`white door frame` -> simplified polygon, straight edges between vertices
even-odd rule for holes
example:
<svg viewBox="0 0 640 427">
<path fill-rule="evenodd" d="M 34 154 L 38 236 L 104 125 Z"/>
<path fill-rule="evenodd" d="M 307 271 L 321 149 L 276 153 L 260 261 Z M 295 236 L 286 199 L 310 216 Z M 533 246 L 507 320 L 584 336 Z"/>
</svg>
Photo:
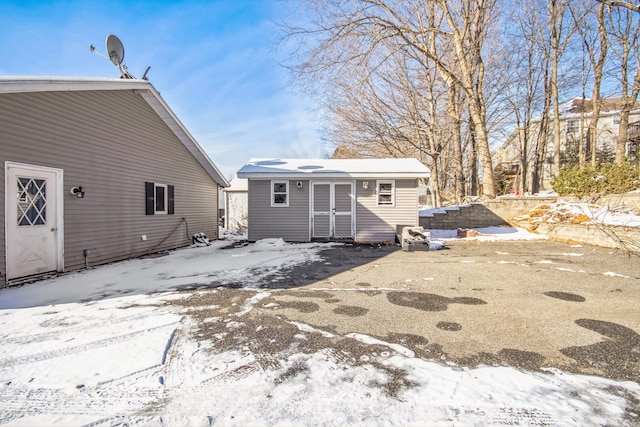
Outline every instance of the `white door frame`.
<svg viewBox="0 0 640 427">
<path fill-rule="evenodd" d="M 314 199 L 315 185 L 329 185 L 329 191 L 330 209 L 329 213 L 330 218 L 329 225 L 329 239 L 336 239 L 343 238 L 347 239 L 351 238 L 355 238 L 355 205 L 355 192 L 356 190 L 355 181 L 310 181 L 311 190 L 310 193 L 310 235 L 313 239 L 314 231 Z M 335 224 L 335 216 L 341 213 L 336 213 L 335 206 L 335 185 L 350 185 L 351 187 L 350 195 L 351 201 L 351 208 L 350 215 L 351 219 L 350 223 L 351 227 L 351 236 L 335 236 L 336 229 Z"/>
<path fill-rule="evenodd" d="M 4 181 L 5 195 L 4 230 L 5 230 L 5 264 L 7 281 L 13 278 L 11 269 L 13 266 L 8 262 L 10 241 L 8 237 L 9 229 L 8 219 L 9 197 L 15 197 L 15 182 L 9 183 L 9 169 L 16 168 L 30 170 L 36 172 L 41 172 L 54 173 L 56 177 L 56 183 L 55 187 L 56 197 L 56 202 L 55 211 L 56 217 L 55 226 L 55 257 L 56 271 L 64 271 L 64 219 L 63 215 L 64 211 L 63 170 L 54 168 L 14 162 L 9 161 L 5 161 L 4 169 L 5 183 Z"/>
</svg>

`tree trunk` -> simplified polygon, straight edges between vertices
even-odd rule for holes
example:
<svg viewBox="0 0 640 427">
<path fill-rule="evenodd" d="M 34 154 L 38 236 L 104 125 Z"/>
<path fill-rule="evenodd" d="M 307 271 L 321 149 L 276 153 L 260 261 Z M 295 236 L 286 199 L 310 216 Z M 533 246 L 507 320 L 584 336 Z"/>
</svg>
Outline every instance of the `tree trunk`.
<svg viewBox="0 0 640 427">
<path fill-rule="evenodd" d="M 469 131 L 471 143 L 471 149 L 469 162 L 470 164 L 469 171 L 470 169 L 470 187 L 471 187 L 469 192 L 471 196 L 479 196 L 479 190 L 478 186 L 479 182 L 478 173 L 478 167 L 477 144 L 476 138 L 475 127 L 471 121 L 469 124 Z"/>
<path fill-rule="evenodd" d="M 520 126 L 521 132 L 521 145 L 520 168 L 521 184 L 520 186 L 521 194 L 525 194 L 528 190 L 527 180 L 528 170 L 528 165 L 527 156 L 529 141 L 529 129 L 530 123 L 524 126 Z"/>
<path fill-rule="evenodd" d="M 454 153 L 455 183 L 455 196 L 458 204 L 462 203 L 465 195 L 462 147 L 461 120 L 459 112 L 458 95 L 455 84 L 448 87 L 448 113 L 451 120 L 452 133 Z"/>
<path fill-rule="evenodd" d="M 618 135 L 616 138 L 616 145 L 615 164 L 622 164 L 624 160 L 626 153 L 626 144 L 628 140 L 628 134 L 629 110 L 623 109 L 620 114 L 620 122 L 618 131 Z"/>
<path fill-rule="evenodd" d="M 431 172 L 431 183 L 434 207 L 442 207 L 442 198 L 440 190 L 439 169 L 439 157 L 435 156 L 433 159 L 433 169 Z"/>
<path fill-rule="evenodd" d="M 558 64 L 560 53 L 560 37 L 559 33 L 561 29 L 562 15 L 563 10 L 559 10 L 557 0 L 550 0 L 549 5 L 549 16 L 551 31 L 551 39 L 552 49 L 551 58 L 552 66 L 550 83 L 553 106 L 553 129 L 554 151 L 552 176 L 559 174 L 561 167 L 561 147 L 559 107 L 558 74 Z"/>
</svg>

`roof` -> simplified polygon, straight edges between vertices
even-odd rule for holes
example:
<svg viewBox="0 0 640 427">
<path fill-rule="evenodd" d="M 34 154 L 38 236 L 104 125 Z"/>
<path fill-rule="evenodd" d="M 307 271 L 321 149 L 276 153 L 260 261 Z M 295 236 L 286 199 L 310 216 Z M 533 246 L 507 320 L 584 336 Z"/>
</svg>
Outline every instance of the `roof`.
<svg viewBox="0 0 640 427">
<path fill-rule="evenodd" d="M 89 78 L 75 77 L 8 76 L 0 76 L 0 94 L 9 93 L 41 92 L 82 91 L 125 90 L 136 91 L 163 121 L 219 186 L 227 187 L 229 183 L 190 133 L 167 104 L 150 82 L 139 79 Z"/>
<path fill-rule="evenodd" d="M 224 189 L 225 192 L 247 192 L 248 190 L 248 180 L 246 179 L 235 177 L 230 182 L 230 186 Z"/>
<path fill-rule="evenodd" d="M 577 97 L 559 105 L 559 108 L 562 114 L 593 113 L 593 104 L 592 99 Z M 601 98 L 600 101 L 601 106 L 600 109 L 600 113 L 619 112 L 623 109 L 625 102 L 625 98 Z M 632 111 L 640 108 L 640 105 L 637 101 L 632 103 Z"/>
<path fill-rule="evenodd" d="M 424 178 L 430 177 L 430 169 L 415 158 L 407 158 L 401 159 L 392 158 L 388 159 L 252 159 L 237 172 L 239 178 L 291 178 L 295 179 L 326 178 Z"/>
</svg>

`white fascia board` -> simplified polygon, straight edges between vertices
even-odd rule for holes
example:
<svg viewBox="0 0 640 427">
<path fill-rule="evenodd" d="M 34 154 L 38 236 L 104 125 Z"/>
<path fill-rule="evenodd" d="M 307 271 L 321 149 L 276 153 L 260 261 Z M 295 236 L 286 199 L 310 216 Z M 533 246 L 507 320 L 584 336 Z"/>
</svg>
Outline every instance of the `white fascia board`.
<svg viewBox="0 0 640 427">
<path fill-rule="evenodd" d="M 16 76 L 0 76 L 0 93 L 42 92 L 51 91 L 73 91 L 106 90 L 141 89 L 147 88 L 151 85 L 147 81 L 134 79 L 103 78 L 69 77 Z"/>
<path fill-rule="evenodd" d="M 281 173 L 277 174 L 271 173 L 249 172 L 237 172 L 238 177 L 250 179 L 297 179 L 312 180 L 335 179 L 408 179 L 429 178 L 431 173 L 404 173 L 400 172 L 388 173 L 323 173 L 302 173 L 298 172 L 294 173 Z"/>
</svg>

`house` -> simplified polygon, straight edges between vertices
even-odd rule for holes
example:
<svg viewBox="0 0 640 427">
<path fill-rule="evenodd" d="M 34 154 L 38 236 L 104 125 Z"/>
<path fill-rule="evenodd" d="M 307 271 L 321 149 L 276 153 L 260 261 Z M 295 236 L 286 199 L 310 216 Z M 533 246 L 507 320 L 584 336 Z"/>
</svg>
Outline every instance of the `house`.
<svg viewBox="0 0 640 427">
<path fill-rule="evenodd" d="M 246 230 L 248 226 L 248 180 L 236 177 L 230 181 L 230 186 L 223 190 L 224 196 L 224 205 L 225 213 L 224 228 L 231 230 Z"/>
<path fill-rule="evenodd" d="M 3 225 L 0 231 L 0 286 L 34 275 L 78 269 L 188 245 L 192 234 L 202 232 L 213 238 L 217 237 L 218 206 L 217 197 L 219 187 L 228 185 L 227 181 L 152 85 L 146 80 L 121 79 L 32 77 L 0 77 L 0 159 L 3 175 L 0 197 Z"/>
<path fill-rule="evenodd" d="M 586 140 L 593 107 L 591 99 L 575 98 L 559 105 L 561 164 L 577 162 L 579 142 Z M 601 156 L 606 157 L 610 161 L 615 154 L 616 141 L 620 120 L 620 113 L 623 103 L 622 98 L 603 98 L 596 133 L 596 147 Z M 493 152 L 493 163 L 497 171 L 502 172 L 511 180 L 511 185 L 515 191 L 520 188 L 521 160 L 523 156 L 522 143 L 524 133 L 523 129 L 516 129 L 507 139 L 505 143 Z M 626 155 L 633 160 L 637 151 L 637 124 L 640 120 L 640 104 L 636 103 L 629 116 L 629 141 L 626 147 Z M 546 158 L 543 167 L 543 189 L 549 189 L 554 157 L 553 127 L 550 123 L 547 138 Z M 537 142 L 539 134 L 541 119 L 537 118 L 530 122 L 528 148 L 525 154 L 527 161 L 527 169 L 531 172 L 535 155 L 533 148 Z M 586 154 L 590 160 L 590 154 Z"/>
<path fill-rule="evenodd" d="M 282 238 L 288 241 L 310 241 L 316 239 L 346 239 L 358 242 L 375 242 L 394 241 L 397 225 L 418 226 L 418 186 L 420 180 L 427 180 L 430 176 L 430 170 L 416 159 L 252 159 L 237 172 L 238 177 L 248 179 L 249 208 L 248 213 L 248 240 L 253 241 L 266 238 Z"/>
</svg>

